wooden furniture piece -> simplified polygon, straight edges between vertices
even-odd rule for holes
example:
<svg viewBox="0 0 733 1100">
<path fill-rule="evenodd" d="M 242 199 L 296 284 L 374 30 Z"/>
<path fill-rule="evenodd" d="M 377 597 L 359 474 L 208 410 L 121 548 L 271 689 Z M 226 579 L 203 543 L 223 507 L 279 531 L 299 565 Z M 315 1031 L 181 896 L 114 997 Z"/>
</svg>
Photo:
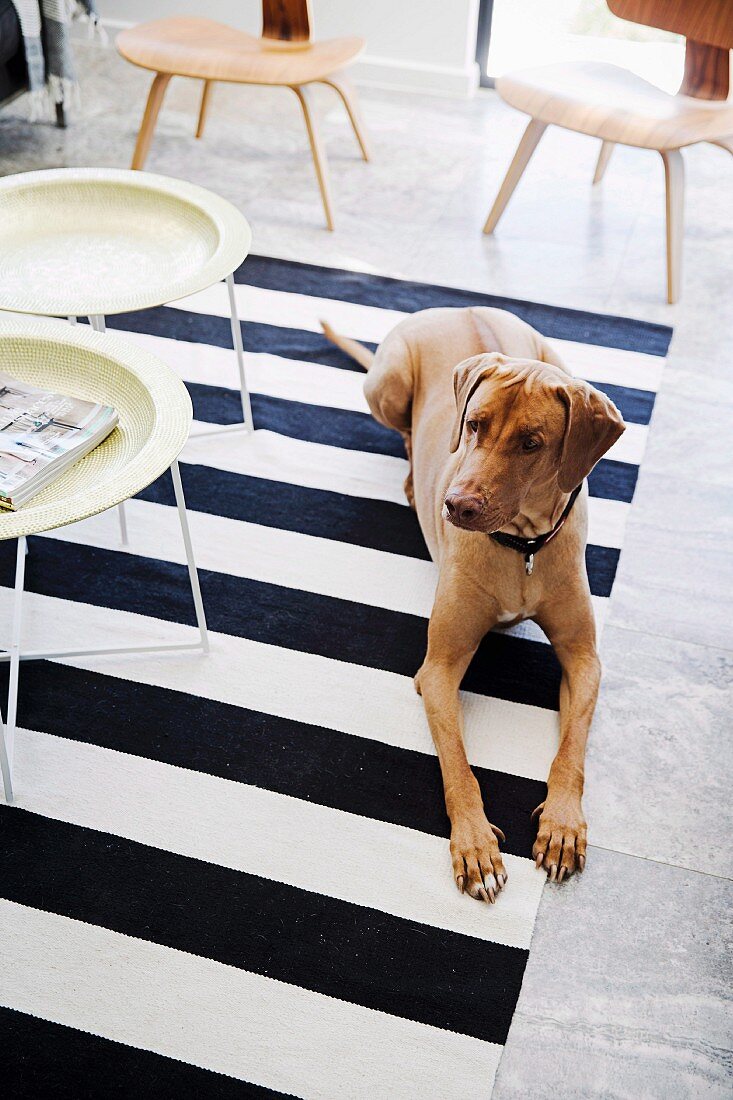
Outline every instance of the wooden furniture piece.
<svg viewBox="0 0 733 1100">
<path fill-rule="evenodd" d="M 0 316 L 0 370 L 34 386 L 113 406 L 120 418 L 112 434 L 17 511 L 0 515 L 0 539 L 17 539 L 16 564 L 9 645 L 0 651 L 0 661 L 9 663 L 9 687 L 6 717 L 0 716 L 0 770 L 6 801 L 13 802 L 12 768 L 20 663 L 25 660 L 46 660 L 106 654 L 156 653 L 188 650 L 209 651 L 206 620 L 190 534 L 177 458 L 187 439 L 192 418 L 191 400 L 181 380 L 161 361 L 124 339 L 46 318 L 30 318 L 10 315 Z M 74 614 L 70 603 L 68 629 L 73 648 L 56 649 L 52 641 L 42 650 L 23 649 L 21 639 L 25 565 L 28 537 L 82 520 L 119 505 L 145 488 L 167 470 L 171 470 L 199 636 L 184 642 L 98 646 L 75 633 Z"/>
<path fill-rule="evenodd" d="M 188 77 L 204 81 L 196 135 L 197 139 L 203 135 L 213 83 L 217 81 L 287 87 L 295 93 L 302 109 L 328 227 L 333 231 L 334 221 L 326 157 L 313 112 L 312 84 L 326 84 L 337 92 L 345 107 L 364 159 L 369 161 L 369 149 L 355 94 L 342 69 L 363 51 L 364 39 L 352 37 L 319 42 L 312 42 L 309 0 L 263 0 L 263 33 L 259 38 L 207 19 L 188 17 L 173 17 L 148 22 L 122 32 L 116 42 L 119 53 L 132 63 L 155 72 L 131 165 L 134 170 L 143 168 L 164 94 L 172 76 Z"/>
<path fill-rule="evenodd" d="M 483 233 L 492 234 L 547 125 L 555 125 L 602 139 L 602 144 L 593 182 L 601 181 L 615 143 L 659 151 L 664 165 L 666 188 L 667 264 L 667 297 L 671 304 L 678 300 L 680 288 L 684 193 L 684 162 L 680 148 L 701 142 L 715 143 L 733 153 L 733 103 L 729 99 L 730 50 L 733 46 L 733 0 L 607 0 L 611 11 L 622 18 L 687 36 L 684 80 L 676 96 L 668 94 L 626 70 L 605 63 L 583 62 L 551 65 L 503 76 L 497 80 L 497 91 L 508 104 L 532 116 L 485 223 Z"/>
</svg>

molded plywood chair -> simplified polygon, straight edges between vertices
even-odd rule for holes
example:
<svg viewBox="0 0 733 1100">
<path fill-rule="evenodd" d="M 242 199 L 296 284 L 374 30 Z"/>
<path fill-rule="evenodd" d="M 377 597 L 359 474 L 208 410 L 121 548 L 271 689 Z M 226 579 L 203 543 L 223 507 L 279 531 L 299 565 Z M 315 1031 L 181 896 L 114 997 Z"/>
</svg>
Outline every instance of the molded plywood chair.
<svg viewBox="0 0 733 1100">
<path fill-rule="evenodd" d="M 684 164 L 681 147 L 709 141 L 733 152 L 733 103 L 729 99 L 730 50 L 733 46 L 733 0 L 607 0 L 612 13 L 635 22 L 683 34 L 687 37 L 684 79 L 676 96 L 662 91 L 636 75 L 610 64 L 585 62 L 551 65 L 503 76 L 497 82 L 497 91 L 507 103 L 532 116 L 485 224 L 483 233 L 492 234 L 546 127 L 552 124 L 602 139 L 602 143 L 593 183 L 601 181 L 615 143 L 659 151 L 664 164 L 666 191 L 668 301 L 673 304 L 679 296 L 683 226 Z"/>
<path fill-rule="evenodd" d="M 317 42 L 311 40 L 311 17 L 309 0 L 263 0 L 263 32 L 259 38 L 207 19 L 188 17 L 172 17 L 144 23 L 121 33 L 116 42 L 119 53 L 132 63 L 155 72 L 131 165 L 134 170 L 143 168 L 160 108 L 170 79 L 175 75 L 203 80 L 203 88 L 196 137 L 202 137 L 210 101 L 211 87 L 215 81 L 289 87 L 298 97 L 306 125 L 328 228 L 334 228 L 326 158 L 312 109 L 311 84 L 326 84 L 335 90 L 344 104 L 364 159 L 369 160 L 369 149 L 355 94 L 342 70 L 362 52 L 365 43 L 361 38 L 353 37 Z"/>
</svg>

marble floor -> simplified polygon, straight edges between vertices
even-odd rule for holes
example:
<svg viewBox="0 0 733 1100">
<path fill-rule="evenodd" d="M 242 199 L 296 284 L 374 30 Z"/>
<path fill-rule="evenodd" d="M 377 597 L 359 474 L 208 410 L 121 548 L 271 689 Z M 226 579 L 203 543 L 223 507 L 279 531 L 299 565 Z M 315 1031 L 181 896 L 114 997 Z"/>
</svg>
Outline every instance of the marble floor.
<svg viewBox="0 0 733 1100">
<path fill-rule="evenodd" d="M 257 253 L 367 270 L 671 324 L 675 332 L 601 649 L 606 674 L 589 748 L 586 803 L 592 848 L 583 878 L 544 891 L 525 983 L 497 1080 L 494 1100 L 621 1098 L 723 1098 L 733 1093 L 731 1042 L 731 814 L 733 706 L 733 465 L 730 444 L 733 412 L 733 159 L 721 149 L 701 146 L 688 151 L 684 289 L 679 306 L 664 303 L 663 169 L 654 153 L 617 149 L 601 187 L 590 188 L 597 143 L 559 131 L 547 133 L 493 240 L 481 237 L 480 226 L 525 123 L 488 91 L 467 102 L 364 88 L 361 99 L 375 151 L 373 164 L 363 164 L 339 106 L 324 89 L 319 99 L 331 167 L 338 230 L 326 233 L 297 103 L 288 92 L 217 86 L 205 140 L 193 140 L 198 88 L 182 80 L 169 91 L 147 167 L 213 187 L 241 207 L 252 223 Z M 84 44 L 78 50 L 84 105 L 68 130 L 27 123 L 22 100 L 0 111 L 0 174 L 54 165 L 128 165 L 148 83 L 147 75 L 122 63 L 113 50 Z"/>
</svg>

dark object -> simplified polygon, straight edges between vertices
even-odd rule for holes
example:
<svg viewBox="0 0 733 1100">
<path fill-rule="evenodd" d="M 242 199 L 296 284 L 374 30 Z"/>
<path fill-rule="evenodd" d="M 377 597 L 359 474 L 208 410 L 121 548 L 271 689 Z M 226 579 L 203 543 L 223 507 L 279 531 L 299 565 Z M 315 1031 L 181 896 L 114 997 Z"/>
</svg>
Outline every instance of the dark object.
<svg viewBox="0 0 733 1100">
<path fill-rule="evenodd" d="M 16 10 L 11 0 L 0 0 L 0 105 L 13 99 L 28 89 L 28 80 L 22 36 Z"/>
<path fill-rule="evenodd" d="M 0 0 L 0 108 L 26 92 L 29 87 L 23 39 L 16 10 L 12 0 Z M 55 104 L 57 127 L 66 129 L 66 121 L 63 103 Z"/>
<path fill-rule="evenodd" d="M 608 0 L 609 9 L 618 17 L 637 23 L 662 29 L 685 36 L 686 40 L 685 71 L 679 93 L 710 100 L 726 100 L 729 90 L 729 51 L 733 46 L 733 5 L 730 0 Z"/>
<path fill-rule="evenodd" d="M 495 87 L 495 79 L 489 76 L 487 69 L 493 13 L 493 0 L 480 0 L 477 30 L 476 61 L 479 66 L 481 87 Z"/>
<path fill-rule="evenodd" d="M 285 42 L 295 42 L 306 43 L 310 40 L 311 28 L 310 0 L 263 0 L 263 16 L 262 37 Z"/>
</svg>

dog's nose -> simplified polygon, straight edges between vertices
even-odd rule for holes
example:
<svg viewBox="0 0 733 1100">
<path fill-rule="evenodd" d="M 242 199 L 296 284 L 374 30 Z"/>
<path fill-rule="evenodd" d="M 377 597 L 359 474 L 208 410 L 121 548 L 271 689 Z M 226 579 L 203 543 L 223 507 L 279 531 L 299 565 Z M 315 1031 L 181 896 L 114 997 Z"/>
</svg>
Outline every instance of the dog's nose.
<svg viewBox="0 0 733 1100">
<path fill-rule="evenodd" d="M 478 518 L 483 508 L 483 502 L 481 498 L 475 495 L 456 493 L 449 493 L 445 499 L 445 504 L 451 519 L 460 523 L 466 523 Z"/>
</svg>

